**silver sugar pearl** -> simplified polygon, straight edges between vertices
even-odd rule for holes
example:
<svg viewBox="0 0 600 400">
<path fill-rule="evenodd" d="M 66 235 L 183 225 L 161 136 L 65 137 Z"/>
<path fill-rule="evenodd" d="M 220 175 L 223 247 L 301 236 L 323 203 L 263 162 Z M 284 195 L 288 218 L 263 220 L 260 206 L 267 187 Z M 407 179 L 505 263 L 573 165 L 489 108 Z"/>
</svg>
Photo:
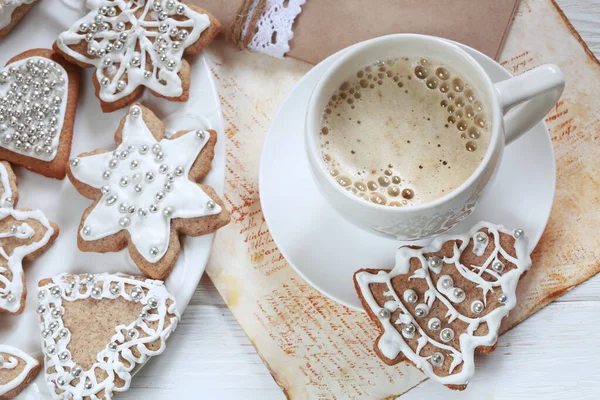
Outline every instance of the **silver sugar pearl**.
<svg viewBox="0 0 600 400">
<path fill-rule="evenodd" d="M 525 235 L 525 233 L 523 229 L 516 229 L 515 231 L 514 229 L 513 235 L 515 238 L 516 239 L 520 239 L 524 237 Z"/>
<path fill-rule="evenodd" d="M 151 182 L 155 179 L 155 174 L 152 172 L 147 172 L 145 175 L 145 177 L 146 181 Z"/>
<path fill-rule="evenodd" d="M 109 180 L 112 174 L 111 171 L 107 170 L 105 171 L 104 171 L 102 176 L 104 180 Z"/>
<path fill-rule="evenodd" d="M 453 291 L 453 293 L 454 297 L 459 298 L 459 299 L 464 297 L 465 296 L 465 292 L 460 288 L 455 288 Z"/>
<path fill-rule="evenodd" d="M 166 206 L 164 210 L 163 211 L 163 215 L 168 218 L 169 217 L 171 217 L 173 213 L 173 208 L 169 206 L 167 208 Z"/>
<path fill-rule="evenodd" d="M 432 354 L 430 359 L 433 366 L 436 367 L 440 367 L 443 365 L 444 361 L 444 357 L 441 353 L 437 352 Z"/>
<path fill-rule="evenodd" d="M 451 341 L 454 337 L 454 333 L 452 329 L 448 328 L 444 328 L 440 333 L 440 337 L 443 342 L 447 342 Z"/>
<path fill-rule="evenodd" d="M 475 237 L 476 241 L 480 243 L 485 243 L 489 240 L 488 236 L 484 233 L 482 232 L 478 232 Z"/>
<path fill-rule="evenodd" d="M 156 297 L 152 297 L 148 299 L 148 306 L 154 309 L 158 307 L 158 301 Z"/>
<path fill-rule="evenodd" d="M 389 310 L 385 308 L 381 308 L 378 312 L 379 319 L 380 318 L 385 319 L 389 318 L 391 314 Z"/>
<path fill-rule="evenodd" d="M 108 345 L 108 349 L 111 351 L 116 351 L 118 347 L 117 343 L 113 342 L 110 342 Z"/>
<path fill-rule="evenodd" d="M 136 117 L 140 115 L 141 114 L 141 110 L 140 107 L 136 106 L 132 107 L 131 107 L 130 111 L 130 115 Z"/>
<path fill-rule="evenodd" d="M 482 312 L 484 308 L 484 306 L 482 302 L 478 300 L 474 301 L 473 301 L 471 305 L 471 311 L 476 314 L 478 314 Z"/>
<path fill-rule="evenodd" d="M 82 234 L 85 236 L 89 236 L 91 233 L 91 227 L 87 226 L 84 226 L 82 230 Z"/>
<path fill-rule="evenodd" d="M 75 366 L 71 368 L 71 374 L 75 377 L 79 377 L 82 373 L 83 372 L 82 368 L 76 365 Z"/>
<path fill-rule="evenodd" d="M 197 130 L 195 134 L 197 138 L 201 140 L 205 138 L 205 132 L 201 130 Z"/>
<path fill-rule="evenodd" d="M 71 160 L 71 163 L 70 163 L 72 167 L 77 167 L 79 165 L 80 161 L 80 159 L 79 158 L 75 158 Z"/>
<path fill-rule="evenodd" d="M 114 295 L 118 295 L 120 293 L 121 289 L 119 285 L 118 284 L 114 284 L 110 286 L 110 293 Z"/>
<path fill-rule="evenodd" d="M 70 353 L 67 351 L 62 351 L 58 356 L 58 357 L 61 362 L 64 362 L 68 361 L 70 357 Z"/>
<path fill-rule="evenodd" d="M 138 215 L 141 217 L 146 217 L 148 213 L 148 211 L 144 208 L 142 207 L 138 209 Z"/>
<path fill-rule="evenodd" d="M 506 303 L 507 299 L 507 296 L 503 293 L 498 296 L 498 302 L 502 304 Z"/>
<path fill-rule="evenodd" d="M 57 349 L 55 345 L 51 344 L 46 349 L 46 353 L 51 356 L 55 355 L 57 353 Z"/>
<path fill-rule="evenodd" d="M 505 266 L 501 261 L 497 260 L 495 260 L 492 264 L 492 269 L 497 273 L 502 273 L 502 270 L 503 272 Z"/>
<path fill-rule="evenodd" d="M 159 253 L 159 249 L 157 247 L 153 246 L 150 250 L 149 253 L 152 257 L 156 257 Z"/>
<path fill-rule="evenodd" d="M 211 210 L 215 209 L 216 205 L 216 204 L 213 200 L 209 200 L 206 205 L 206 207 L 210 210 Z"/>
<path fill-rule="evenodd" d="M 125 187 L 129 185 L 130 181 L 128 177 L 122 177 L 119 182 L 122 187 Z"/>
<path fill-rule="evenodd" d="M 100 297 L 102 294 L 102 290 L 98 287 L 93 287 L 91 291 L 92 296 L 95 297 Z"/>
<path fill-rule="evenodd" d="M 405 325 L 402 332 L 408 335 L 412 335 L 416 332 L 416 328 L 414 324 L 410 323 L 409 323 Z"/>
<path fill-rule="evenodd" d="M 130 218 L 126 217 L 123 217 L 119 219 L 119 225 L 124 228 L 129 226 L 131 221 Z"/>
<path fill-rule="evenodd" d="M 59 376 L 58 378 L 57 376 L 56 382 L 58 386 L 62 386 L 66 385 L 67 382 L 65 377 L 61 376 Z"/>
<path fill-rule="evenodd" d="M 132 328 L 127 331 L 127 336 L 131 339 L 133 339 L 137 337 L 138 335 L 138 331 L 136 329 Z"/>
</svg>

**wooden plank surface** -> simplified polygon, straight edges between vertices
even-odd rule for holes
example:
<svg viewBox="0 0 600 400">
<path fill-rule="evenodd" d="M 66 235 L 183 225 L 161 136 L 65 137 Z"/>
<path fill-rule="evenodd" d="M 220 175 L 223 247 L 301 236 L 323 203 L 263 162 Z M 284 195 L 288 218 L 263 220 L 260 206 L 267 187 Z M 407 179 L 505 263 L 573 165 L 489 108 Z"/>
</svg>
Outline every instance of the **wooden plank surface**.
<svg viewBox="0 0 600 400">
<path fill-rule="evenodd" d="M 600 368 L 597 361 L 600 357 L 600 330 L 598 324 L 600 313 L 600 276 L 596 276 L 540 311 L 501 337 L 497 351 L 492 355 L 478 357 L 478 370 L 476 378 L 463 393 L 452 392 L 432 382 L 426 382 L 406 394 L 402 399 L 444 398 L 449 399 L 528 399 L 540 397 L 546 400 L 558 399 L 600 399 Z M 214 399 L 284 399 L 283 394 L 263 364 L 246 336 L 231 314 L 209 279 L 205 276 L 199 285 L 167 352 L 143 369 L 131 384 L 138 390 L 120 395 L 119 399 L 137 399 L 142 398 L 167 399 L 174 387 L 182 388 L 191 398 Z M 557 0 L 565 13 L 595 54 L 600 58 L 600 0 Z"/>
</svg>

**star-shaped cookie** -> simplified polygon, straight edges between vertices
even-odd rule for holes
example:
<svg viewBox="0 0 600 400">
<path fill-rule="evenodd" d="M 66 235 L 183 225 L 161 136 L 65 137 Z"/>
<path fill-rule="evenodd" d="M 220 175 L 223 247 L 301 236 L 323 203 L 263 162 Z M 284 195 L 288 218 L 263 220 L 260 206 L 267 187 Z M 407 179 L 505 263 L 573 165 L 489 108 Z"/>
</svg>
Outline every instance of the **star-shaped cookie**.
<svg viewBox="0 0 600 400">
<path fill-rule="evenodd" d="M 40 210 L 18 209 L 13 208 L 18 200 L 18 193 L 16 183 L 16 178 L 9 164 L 5 162 L 0 162 L 0 181 L 1 185 L 0 204 L 0 312 L 7 312 L 14 315 L 19 314 L 23 311 L 27 294 L 23 269 L 22 261 L 31 261 L 47 250 L 57 237 L 59 230 L 57 225 L 50 221 Z"/>
<path fill-rule="evenodd" d="M 61 53 L 67 60 L 82 67 L 95 67 L 94 84 L 104 112 L 109 112 L 122 108 L 130 104 L 142 94 L 144 86 L 149 88 L 153 94 L 174 101 L 187 101 L 190 83 L 190 66 L 182 56 L 196 54 L 212 41 L 220 30 L 220 22 L 206 11 L 194 5 L 187 5 L 175 0 L 87 0 L 87 8 L 91 11 L 78 21 L 67 31 L 60 34 L 54 45 L 54 49 Z"/>
<path fill-rule="evenodd" d="M 114 151 L 100 150 L 82 154 L 71 161 L 68 176 L 80 193 L 95 201 L 82 215 L 78 237 L 78 247 L 84 251 L 109 252 L 128 248 L 131 258 L 145 275 L 154 279 L 166 279 L 174 266 L 180 251 L 178 232 L 191 236 L 198 236 L 213 232 L 229 222 L 230 216 L 223 203 L 210 186 L 195 183 L 204 177 L 210 169 L 217 137 L 215 130 L 179 131 L 167 139 L 164 135 L 165 129 L 163 123 L 148 109 L 136 103 L 122 120 L 115 134 L 115 141 L 118 146 Z"/>
</svg>

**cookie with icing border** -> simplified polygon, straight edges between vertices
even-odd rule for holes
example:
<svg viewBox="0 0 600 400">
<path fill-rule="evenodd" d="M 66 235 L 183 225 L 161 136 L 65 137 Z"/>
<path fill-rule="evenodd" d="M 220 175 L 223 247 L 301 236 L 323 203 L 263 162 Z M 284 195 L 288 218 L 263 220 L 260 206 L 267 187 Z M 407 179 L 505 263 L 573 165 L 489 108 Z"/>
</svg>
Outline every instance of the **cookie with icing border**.
<svg viewBox="0 0 600 400">
<path fill-rule="evenodd" d="M 179 255 L 181 247 L 179 235 L 200 236 L 214 232 L 229 222 L 231 216 L 212 187 L 199 183 L 210 170 L 217 138 L 214 130 L 180 131 L 166 139 L 164 125 L 149 109 L 137 104 L 132 106 L 121 122 L 115 134 L 116 150 L 96 150 L 90 153 L 83 153 L 71 161 L 68 175 L 72 183 L 82 195 L 95 201 L 84 212 L 79 226 L 77 242 L 80 250 L 95 252 L 114 252 L 127 248 L 133 261 L 147 277 L 165 280 L 172 270 Z"/>
<path fill-rule="evenodd" d="M 11 399 L 17 396 L 37 375 L 41 367 L 39 362 L 24 352 L 14 347 L 0 343 L 0 399 Z"/>
<path fill-rule="evenodd" d="M 517 303 L 516 290 L 519 280 L 529 269 L 531 265 L 527 238 L 521 229 L 511 231 L 488 222 L 480 222 L 465 234 L 447 234 L 436 237 L 428 246 L 421 248 L 408 246 L 400 248 L 396 254 L 396 263 L 393 270 L 377 269 L 365 269 L 357 271 L 354 275 L 355 288 L 366 312 L 377 325 L 381 333 L 375 343 L 374 350 L 386 364 L 393 365 L 406 360 L 425 373 L 428 377 L 455 390 L 463 390 L 475 371 L 474 352 L 491 353 L 495 350 L 501 321 Z"/>
<path fill-rule="evenodd" d="M 2 0 L 0 3 L 0 39 L 7 35 L 24 17 L 31 9 L 36 4 L 38 0 Z"/>
<path fill-rule="evenodd" d="M 77 399 L 111 399 L 116 393 L 128 390 L 134 369 L 165 350 L 167 340 L 175 329 L 180 317 L 173 297 L 161 281 L 126 275 L 102 273 L 94 275 L 73 275 L 65 274 L 40 281 L 38 296 L 40 303 L 37 309 L 39 315 L 43 350 L 45 357 L 45 373 L 50 391 L 54 398 Z"/>
<path fill-rule="evenodd" d="M 9 164 L 5 162 L 0 162 L 0 313 L 7 313 L 15 315 L 22 313 L 25 307 L 27 293 L 23 268 L 23 262 L 31 261 L 45 252 L 51 245 L 59 234 L 59 227 L 48 219 L 40 210 L 20 209 L 15 209 L 18 198 L 18 191 L 16 183 L 16 178 Z"/>
<path fill-rule="evenodd" d="M 172 101 L 185 102 L 189 99 L 190 75 L 190 65 L 184 57 L 198 53 L 216 37 L 221 28 L 220 22 L 205 10 L 194 5 L 188 5 L 176 0 L 137 1 L 133 0 L 87 0 L 87 8 L 91 11 L 78 21 L 68 30 L 60 34 L 54 45 L 54 49 L 62 54 L 67 60 L 84 68 L 94 67 L 93 81 L 103 112 L 111 112 L 130 105 L 141 96 L 145 86 L 155 95 Z"/>
<path fill-rule="evenodd" d="M 0 160 L 5 160 L 51 178 L 61 179 L 65 177 L 70 154 L 79 88 L 79 70 L 70 64 L 60 55 L 49 49 L 32 49 L 13 57 L 0 72 Z"/>
</svg>

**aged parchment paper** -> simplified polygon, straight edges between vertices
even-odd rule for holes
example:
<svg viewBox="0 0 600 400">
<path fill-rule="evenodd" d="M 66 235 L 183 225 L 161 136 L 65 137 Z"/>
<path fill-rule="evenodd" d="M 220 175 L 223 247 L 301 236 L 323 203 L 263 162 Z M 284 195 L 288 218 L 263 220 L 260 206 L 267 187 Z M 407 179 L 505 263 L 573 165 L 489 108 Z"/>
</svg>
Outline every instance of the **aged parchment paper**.
<svg viewBox="0 0 600 400">
<path fill-rule="evenodd" d="M 233 215 L 232 223 L 220 231 L 216 239 L 208 273 L 286 395 L 294 399 L 386 398 L 400 395 L 424 379 L 421 373 L 409 365 L 387 366 L 373 354 L 372 347 L 377 334 L 365 314 L 352 311 L 326 298 L 302 280 L 288 265 L 273 242 L 261 212 L 257 181 L 260 150 L 269 124 L 285 97 L 310 66 L 294 60 L 275 60 L 265 56 L 236 51 L 228 43 L 219 42 L 207 53 L 218 84 L 227 128 L 227 169 L 225 200 Z M 600 239 L 597 233 L 600 226 L 600 187 L 598 147 L 600 133 L 600 66 L 552 0 L 522 0 L 501 58 L 502 64 L 515 75 L 545 63 L 556 63 L 564 70 L 568 83 L 563 98 L 546 119 L 551 132 L 557 160 L 557 192 L 550 223 L 533 256 L 534 266 L 519 286 L 520 303 L 505 322 L 504 329 L 509 329 L 566 291 L 600 271 Z"/>
</svg>

